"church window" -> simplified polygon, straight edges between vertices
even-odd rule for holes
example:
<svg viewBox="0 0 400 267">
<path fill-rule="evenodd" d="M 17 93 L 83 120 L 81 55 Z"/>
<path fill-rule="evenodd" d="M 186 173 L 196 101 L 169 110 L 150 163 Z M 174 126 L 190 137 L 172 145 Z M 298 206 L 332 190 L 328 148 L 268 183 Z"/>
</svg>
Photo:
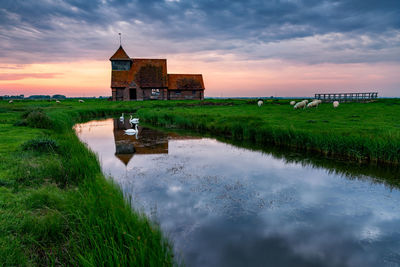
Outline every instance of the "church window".
<svg viewBox="0 0 400 267">
<path fill-rule="evenodd" d="M 131 65 L 131 62 L 127 60 L 113 60 L 112 63 L 112 70 L 122 71 L 126 71 L 130 69 Z"/>
</svg>

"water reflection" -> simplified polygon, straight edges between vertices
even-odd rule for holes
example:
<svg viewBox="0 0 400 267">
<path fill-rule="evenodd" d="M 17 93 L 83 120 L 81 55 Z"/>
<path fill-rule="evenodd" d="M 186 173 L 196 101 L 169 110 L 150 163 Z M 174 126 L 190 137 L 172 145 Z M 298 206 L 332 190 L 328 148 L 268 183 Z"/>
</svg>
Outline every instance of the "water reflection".
<svg viewBox="0 0 400 267">
<path fill-rule="evenodd" d="M 388 186 L 398 188 L 400 187 L 400 170 L 399 166 L 389 166 L 363 163 L 359 163 L 345 159 L 331 158 L 327 156 L 321 157 L 319 153 L 308 152 L 303 150 L 295 151 L 277 147 L 264 147 L 261 149 L 252 143 L 239 142 L 221 138 L 221 141 L 256 151 L 262 151 L 273 156 L 278 159 L 282 159 L 287 163 L 298 163 L 305 167 L 314 168 L 322 168 L 333 174 L 342 176 L 343 178 L 350 179 L 358 179 L 374 183 L 383 183 Z"/>
<path fill-rule="evenodd" d="M 114 127 L 113 131 L 115 143 L 115 156 L 119 159 L 127 166 L 134 154 L 138 155 L 143 154 L 161 154 L 168 153 L 168 135 L 162 132 L 156 131 L 138 125 L 138 133 L 134 135 L 127 135 L 124 130 L 132 128 L 132 126 L 129 122 L 129 119 L 127 119 L 123 122 L 117 119 L 113 120 Z"/>
<path fill-rule="evenodd" d="M 126 193 L 133 197 L 134 206 L 140 208 L 160 224 L 162 228 L 173 240 L 178 257 L 182 257 L 187 266 L 397 266 L 400 262 L 400 191 L 380 183 L 372 183 L 373 179 L 366 174 L 364 179 L 349 179 L 342 172 L 340 176 L 331 170 L 276 157 L 270 154 L 240 148 L 211 139 L 186 137 L 140 128 L 138 139 L 121 135 L 123 128 L 111 120 L 88 122 L 76 127 L 79 137 L 99 155 L 103 171 L 110 174 Z M 116 157 L 117 144 L 132 144 L 135 150 L 127 164 Z M 145 151 L 152 151 L 155 153 L 138 153 L 140 146 Z"/>
</svg>

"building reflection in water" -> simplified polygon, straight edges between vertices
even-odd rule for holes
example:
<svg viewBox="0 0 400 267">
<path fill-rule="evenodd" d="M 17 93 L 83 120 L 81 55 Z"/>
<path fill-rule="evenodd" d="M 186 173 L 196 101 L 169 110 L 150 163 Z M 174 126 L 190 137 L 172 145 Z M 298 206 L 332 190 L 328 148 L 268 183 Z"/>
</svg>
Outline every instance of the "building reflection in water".
<svg viewBox="0 0 400 267">
<path fill-rule="evenodd" d="M 113 129 L 115 144 L 115 156 L 120 160 L 126 165 L 127 165 L 134 155 L 149 154 L 168 154 L 168 140 L 173 139 L 201 139 L 197 137 L 180 136 L 176 134 L 170 133 L 166 133 L 149 128 L 138 125 L 138 134 L 134 135 L 129 135 L 125 134 L 124 130 L 129 129 L 134 127 L 129 123 L 129 119 L 125 119 L 123 123 L 118 119 L 114 119 L 114 129 Z"/>
</svg>

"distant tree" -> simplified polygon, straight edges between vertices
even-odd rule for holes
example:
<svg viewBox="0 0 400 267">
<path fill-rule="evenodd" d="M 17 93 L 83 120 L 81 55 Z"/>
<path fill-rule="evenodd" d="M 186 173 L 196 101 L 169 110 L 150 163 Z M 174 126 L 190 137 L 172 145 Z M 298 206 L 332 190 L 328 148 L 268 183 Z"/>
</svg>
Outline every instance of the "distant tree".
<svg viewBox="0 0 400 267">
<path fill-rule="evenodd" d="M 27 98 L 31 99 L 50 99 L 50 95 L 32 95 Z"/>
<path fill-rule="evenodd" d="M 12 96 L 8 95 L 3 95 L 5 96 L 0 96 L 2 98 L 0 98 L 1 100 L 10 99 L 24 99 L 24 95 L 10 95 Z"/>
<path fill-rule="evenodd" d="M 56 94 L 51 97 L 54 99 L 66 99 L 66 96 L 64 95 L 58 94 Z"/>
</svg>

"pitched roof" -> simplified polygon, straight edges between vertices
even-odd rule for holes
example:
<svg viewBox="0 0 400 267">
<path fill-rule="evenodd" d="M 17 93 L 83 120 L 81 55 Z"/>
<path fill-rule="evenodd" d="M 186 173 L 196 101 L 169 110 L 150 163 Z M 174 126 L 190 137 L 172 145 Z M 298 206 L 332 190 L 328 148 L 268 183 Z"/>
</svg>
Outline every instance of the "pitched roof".
<svg viewBox="0 0 400 267">
<path fill-rule="evenodd" d="M 204 86 L 203 78 L 201 74 L 168 74 L 168 89 L 171 90 L 201 90 L 205 89 Z"/>
<path fill-rule="evenodd" d="M 110 59 L 111 60 L 130 60 L 130 58 L 122 47 L 121 45 L 118 49 Z"/>
<path fill-rule="evenodd" d="M 167 68 L 167 64 L 166 59 L 151 59 L 137 58 L 133 58 L 133 63 L 130 71 L 136 83 L 141 87 L 153 87 L 157 88 L 162 87 L 168 87 Z"/>
<path fill-rule="evenodd" d="M 139 86 L 145 88 L 168 88 L 167 67 L 166 59 L 154 59 L 132 58 L 132 65 L 130 69 L 126 71 L 114 70 L 112 71 L 111 80 L 111 87 L 126 87 L 130 86 L 133 81 L 136 85 L 132 87 Z"/>
<path fill-rule="evenodd" d="M 126 165 L 128 165 L 129 161 L 130 161 L 134 154 L 115 154 L 116 157 L 122 162 Z"/>
</svg>

